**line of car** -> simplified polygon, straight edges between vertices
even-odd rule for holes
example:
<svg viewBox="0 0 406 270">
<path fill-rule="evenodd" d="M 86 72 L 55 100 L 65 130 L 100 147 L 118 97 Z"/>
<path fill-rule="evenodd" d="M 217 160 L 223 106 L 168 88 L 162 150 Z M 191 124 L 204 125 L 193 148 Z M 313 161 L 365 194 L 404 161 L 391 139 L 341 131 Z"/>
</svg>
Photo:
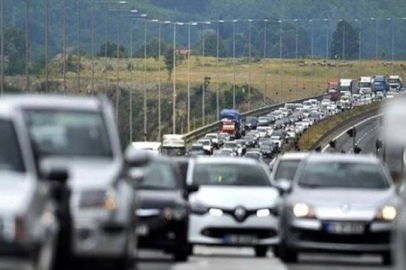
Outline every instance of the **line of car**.
<svg viewBox="0 0 406 270">
<path fill-rule="evenodd" d="M 187 157 L 170 157 L 137 150 L 131 144 L 124 152 L 120 143 L 114 112 L 110 103 L 103 97 L 81 97 L 31 95 L 25 96 L 1 96 L 0 101 L 0 172 L 3 176 L 0 185 L 0 269 L 24 269 L 28 263 L 32 269 L 44 270 L 65 268 L 77 263 L 106 266 L 116 269 L 133 269 L 137 248 L 159 249 L 173 255 L 174 261 L 183 262 L 192 254 L 196 245 L 251 246 L 259 258 L 265 256 L 270 248 L 285 262 L 296 261 L 298 253 L 305 251 L 369 252 L 383 254 L 385 264 L 390 262 L 390 233 L 400 205 L 396 191 L 388 173 L 376 158 L 347 155 L 294 153 L 276 155 L 289 135 L 288 131 L 272 126 L 283 119 L 300 119 L 293 128 L 296 132 L 310 124 L 311 114 L 325 115 L 318 103 L 307 112 L 305 106 L 285 104 L 285 108 L 269 114 L 270 124 L 253 128 L 254 118 L 246 118 L 247 129 L 244 139 L 231 141 L 227 134 L 208 134 L 205 139 L 210 147 L 202 148 L 207 153 L 213 152 L 214 156 L 191 155 Z M 244 151 L 243 142 L 263 149 L 267 143 L 274 159 L 268 167 L 248 148 Z"/>
</svg>

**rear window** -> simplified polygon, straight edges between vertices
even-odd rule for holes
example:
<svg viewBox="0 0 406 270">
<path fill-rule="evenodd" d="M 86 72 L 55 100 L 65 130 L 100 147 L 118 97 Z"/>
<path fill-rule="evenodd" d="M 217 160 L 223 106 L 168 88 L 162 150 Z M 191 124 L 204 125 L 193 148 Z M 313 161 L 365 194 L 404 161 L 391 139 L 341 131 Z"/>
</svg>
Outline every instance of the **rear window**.
<svg viewBox="0 0 406 270">
<path fill-rule="evenodd" d="M 386 178 L 382 169 L 378 164 L 346 162 L 312 162 L 306 166 L 298 181 L 299 186 L 313 188 L 335 188 L 358 189 L 386 189 L 390 187 L 390 181 Z"/>
</svg>

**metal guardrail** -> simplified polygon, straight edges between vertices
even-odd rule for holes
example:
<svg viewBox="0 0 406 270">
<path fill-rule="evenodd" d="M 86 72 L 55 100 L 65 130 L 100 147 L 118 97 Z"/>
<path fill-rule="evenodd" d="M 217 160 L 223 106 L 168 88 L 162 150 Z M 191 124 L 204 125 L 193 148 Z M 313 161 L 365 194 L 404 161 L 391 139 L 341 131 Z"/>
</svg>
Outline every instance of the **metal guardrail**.
<svg viewBox="0 0 406 270">
<path fill-rule="evenodd" d="M 186 134 L 184 136 L 186 143 L 189 144 L 194 141 L 198 139 L 203 137 L 205 134 L 215 132 L 218 130 L 219 126 L 219 121 L 215 122 L 197 129 Z M 265 115 L 270 112 L 279 108 L 283 107 L 285 103 L 278 103 L 280 104 L 275 104 L 257 109 L 246 112 L 241 114 L 242 117 L 253 116 L 260 116 Z M 317 96 L 313 96 L 291 101 L 286 102 L 288 103 L 300 103 L 309 99 L 320 99 L 324 96 L 323 95 L 319 95 Z"/>
</svg>

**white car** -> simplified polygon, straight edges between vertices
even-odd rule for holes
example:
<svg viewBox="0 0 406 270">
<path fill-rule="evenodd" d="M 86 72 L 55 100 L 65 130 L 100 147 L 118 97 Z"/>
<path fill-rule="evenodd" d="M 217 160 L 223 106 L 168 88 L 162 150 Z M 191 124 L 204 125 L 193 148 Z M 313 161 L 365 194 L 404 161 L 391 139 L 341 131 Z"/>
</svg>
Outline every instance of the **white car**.
<svg viewBox="0 0 406 270">
<path fill-rule="evenodd" d="M 275 136 L 271 136 L 271 138 L 270 138 L 272 142 L 276 143 L 274 144 L 281 148 L 283 145 L 283 138 L 282 140 L 281 136 L 279 136 L 273 135 Z"/>
<path fill-rule="evenodd" d="M 207 139 L 211 139 L 212 142 L 217 149 L 219 146 L 219 134 L 215 133 L 209 133 L 205 135 L 206 140 Z"/>
<path fill-rule="evenodd" d="M 203 149 L 211 154 L 213 154 L 214 148 L 214 146 L 211 140 L 212 139 L 202 139 L 197 141 L 198 144 L 202 144 L 203 145 Z"/>
<path fill-rule="evenodd" d="M 272 185 L 270 173 L 266 165 L 261 165 L 257 160 L 225 157 L 202 158 L 191 160 L 187 175 L 187 184 L 199 187 L 198 191 L 190 195 L 190 214 L 188 239 L 192 249 L 194 245 L 210 245 L 248 247 L 254 247 L 256 257 L 265 257 L 269 247 L 279 245 L 279 220 L 276 210 L 279 193 Z"/>
<path fill-rule="evenodd" d="M 313 125 L 314 123 L 314 119 L 310 118 L 306 118 L 301 121 L 304 123 L 308 123 L 308 125 L 309 127 Z"/>
<path fill-rule="evenodd" d="M 312 103 L 309 101 L 304 101 L 303 104 L 303 108 L 309 110 L 312 108 Z"/>
<path fill-rule="evenodd" d="M 331 101 L 328 99 L 323 99 L 321 103 L 322 107 L 325 108 L 331 104 Z"/>
<path fill-rule="evenodd" d="M 266 137 L 269 133 L 269 127 L 261 126 L 260 127 L 256 127 L 258 128 L 255 130 L 259 132 L 259 136 L 262 137 Z"/>
</svg>

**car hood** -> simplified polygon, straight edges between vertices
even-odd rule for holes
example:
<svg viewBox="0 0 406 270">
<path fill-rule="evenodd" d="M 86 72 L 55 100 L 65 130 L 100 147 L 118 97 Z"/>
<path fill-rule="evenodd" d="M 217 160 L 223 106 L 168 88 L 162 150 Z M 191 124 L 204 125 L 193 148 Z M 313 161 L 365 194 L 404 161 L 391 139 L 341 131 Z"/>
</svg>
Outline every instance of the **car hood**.
<svg viewBox="0 0 406 270">
<path fill-rule="evenodd" d="M 45 165 L 61 166 L 68 169 L 69 179 L 68 183 L 73 190 L 78 189 L 85 189 L 103 186 L 107 186 L 114 182 L 119 176 L 122 169 L 122 162 L 116 159 L 88 158 L 60 158 L 52 157 L 54 158 L 44 160 L 43 164 Z"/>
<path fill-rule="evenodd" d="M 186 204 L 179 190 L 147 190 L 139 189 L 136 194 L 137 194 L 137 201 L 139 209 L 162 209 L 166 207 L 172 207 Z"/>
<path fill-rule="evenodd" d="M 3 213 L 11 214 L 9 213 L 17 214 L 22 213 L 31 202 L 36 183 L 27 175 L 10 172 L 0 172 L 0 214 Z"/>
<path fill-rule="evenodd" d="M 279 194 L 275 188 L 271 187 L 258 187 L 236 186 L 200 186 L 199 191 L 190 196 L 190 202 L 197 201 L 211 207 L 228 208 L 232 209 L 241 206 L 250 209 L 267 208 L 275 206 L 276 202 L 279 197 Z"/>
<path fill-rule="evenodd" d="M 338 189 L 320 189 L 316 190 L 308 189 L 300 189 L 298 188 L 292 195 L 290 199 L 294 202 L 301 202 L 309 204 L 316 209 L 316 215 L 322 219 L 328 219 L 345 218 L 350 220 L 353 219 L 363 219 L 370 220 L 374 218 L 378 210 L 382 207 L 389 204 L 395 203 L 396 193 L 393 188 L 381 191 L 373 190 L 360 190 Z"/>
</svg>

